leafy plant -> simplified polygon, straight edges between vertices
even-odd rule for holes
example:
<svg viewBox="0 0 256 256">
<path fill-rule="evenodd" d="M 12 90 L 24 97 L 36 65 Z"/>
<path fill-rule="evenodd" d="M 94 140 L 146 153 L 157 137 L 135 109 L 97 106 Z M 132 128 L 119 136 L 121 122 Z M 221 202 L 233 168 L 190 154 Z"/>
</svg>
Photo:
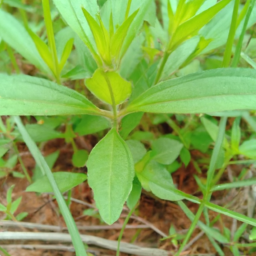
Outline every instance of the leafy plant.
<svg viewBox="0 0 256 256">
<path fill-rule="evenodd" d="M 222 117 L 219 127 L 207 119 L 201 119 L 215 146 L 208 170 L 206 183 L 200 186 L 204 196 L 203 201 L 176 189 L 170 174 L 174 169 L 175 161 L 179 156 L 184 164 L 188 165 L 190 161 L 189 144 L 184 132 L 174 125 L 168 114 L 207 114 L 212 116 L 227 115 L 235 112 L 222 112 L 237 110 L 256 110 L 256 70 L 249 68 L 238 68 L 232 63 L 233 68 L 224 68 L 229 66 L 234 38 L 241 34 L 234 61 L 238 61 L 244 36 L 255 1 L 249 1 L 238 14 L 239 1 L 224 0 L 207 2 L 208 1 L 162 1 L 162 11 L 163 25 L 156 19 L 155 2 L 148 0 L 127 0 L 122 2 L 122 9 L 118 0 L 109 0 L 99 6 L 96 1 L 86 1 L 52 0 L 62 17 L 76 35 L 68 28 L 65 39 L 65 44 L 56 45 L 48 0 L 42 0 L 48 44 L 27 26 L 22 26 L 14 17 L 0 9 L 0 31 L 3 41 L 18 52 L 31 63 L 38 67 L 41 73 L 55 81 L 20 74 L 14 75 L 0 74 L 0 115 L 46 116 L 65 115 L 82 116 L 74 126 L 67 124 L 65 136 L 67 142 L 73 143 L 74 132 L 84 135 L 109 129 L 108 133 L 101 139 L 88 156 L 86 151 L 82 151 L 74 147 L 73 164 L 78 167 L 86 165 L 88 169 L 88 182 L 93 191 L 95 200 L 102 219 L 109 224 L 114 223 L 119 217 L 126 201 L 130 209 L 134 208 L 139 198 L 142 188 L 165 200 L 178 201 L 184 212 L 191 216 L 181 200 L 185 199 L 201 205 L 177 254 L 179 254 L 188 240 L 205 207 L 255 226 L 255 220 L 209 202 L 212 191 L 219 189 L 217 183 L 232 158 L 240 153 L 254 160 L 254 140 L 247 140 L 240 145 L 239 117 L 235 120 L 232 130 L 230 143 L 225 135 L 226 117 Z M 72 186 L 66 186 L 64 181 L 69 173 L 58 173 L 52 175 L 49 168 L 32 140 L 33 136 L 29 126 L 25 128 L 20 120 L 16 116 L 15 121 L 24 140 L 32 150 L 44 176 L 28 187 L 28 191 L 46 192 L 53 191 L 58 200 L 64 218 L 70 223 L 68 227 L 72 235 L 78 255 L 86 255 L 68 210 L 64 205 L 61 193 L 84 181 L 86 177 L 73 178 Z M 132 130 L 140 123 L 143 113 L 165 113 L 164 117 L 158 116 L 167 122 L 179 134 L 178 138 L 150 138 L 149 151 L 137 140 L 125 140 Z M 196 72 L 185 71 L 194 59 L 220 46 L 219 37 L 223 31 L 214 21 L 218 14 L 233 20 L 227 29 L 230 31 L 222 68 Z M 88 91 L 94 96 L 91 101 L 83 94 L 83 90 L 78 91 L 59 85 L 67 78 L 82 78 Z M 61 73 L 73 53 L 72 49 L 73 43 L 78 54 L 84 56 L 80 64 L 76 63 L 66 74 Z M 200 224 L 209 237 L 213 237 L 213 228 Z M 216 163 L 223 148 L 225 152 L 224 162 Z M 237 186 L 253 185 L 252 181 L 238 181 Z M 50 127 L 47 134 L 56 137 L 60 135 Z M 243 58 L 252 65 L 253 59 L 242 53 Z M 38 182 L 43 182 L 44 187 L 37 187 Z M 231 13 L 229 8 L 233 3 L 234 7 Z M 177 246 L 177 242 L 173 236 L 173 243 Z M 243 25 L 242 32 L 237 29 Z M 190 74 L 180 75 L 182 71 Z M 215 169 L 220 169 L 218 173 L 214 173 Z M 230 187 L 236 187 L 234 182 Z"/>
</svg>

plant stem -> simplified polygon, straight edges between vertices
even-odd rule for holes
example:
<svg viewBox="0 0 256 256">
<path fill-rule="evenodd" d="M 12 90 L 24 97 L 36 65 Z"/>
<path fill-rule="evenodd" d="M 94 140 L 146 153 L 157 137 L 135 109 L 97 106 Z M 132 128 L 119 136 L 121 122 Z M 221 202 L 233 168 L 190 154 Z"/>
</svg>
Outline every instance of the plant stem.
<svg viewBox="0 0 256 256">
<path fill-rule="evenodd" d="M 121 230 L 118 238 L 118 243 L 116 256 L 119 256 L 120 252 L 120 245 L 123 234 L 126 226 L 132 214 L 136 208 L 137 207 L 137 203 L 133 208 L 134 209 L 131 209 L 129 213 L 126 217 Z"/>
<path fill-rule="evenodd" d="M 164 54 L 164 56 L 162 60 L 158 71 L 157 74 L 154 84 L 157 84 L 159 81 L 161 77 L 162 73 L 164 69 L 164 67 L 168 59 L 169 55 L 166 51 Z"/>
<path fill-rule="evenodd" d="M 240 0 L 235 0 L 235 4 L 234 6 L 232 18 L 231 25 L 229 32 L 228 40 L 227 43 L 224 55 L 223 63 L 223 67 L 228 67 L 230 63 L 230 62 L 232 51 L 233 42 L 235 37 L 236 27 L 237 17 L 239 8 Z"/>
<path fill-rule="evenodd" d="M 18 157 L 18 159 L 19 161 L 25 176 L 29 182 L 30 183 L 32 182 L 31 178 L 28 173 L 26 168 L 21 157 L 20 156 L 18 149 L 15 143 L 13 143 L 13 146 L 16 153 Z"/>
<path fill-rule="evenodd" d="M 111 84 L 108 78 L 108 77 L 104 71 L 103 70 L 103 74 L 107 83 L 111 98 L 112 103 L 113 119 L 113 127 L 117 129 L 118 129 L 118 119 L 117 108 L 114 95 Z"/>
<path fill-rule="evenodd" d="M 52 60 L 54 65 L 55 71 L 55 75 L 56 81 L 59 85 L 61 83 L 60 78 L 59 64 L 56 47 L 54 34 L 51 16 L 50 6 L 49 4 L 49 0 L 42 0 L 43 10 L 44 14 L 44 18 L 47 32 L 48 41 L 51 53 L 52 53 Z"/>
</svg>

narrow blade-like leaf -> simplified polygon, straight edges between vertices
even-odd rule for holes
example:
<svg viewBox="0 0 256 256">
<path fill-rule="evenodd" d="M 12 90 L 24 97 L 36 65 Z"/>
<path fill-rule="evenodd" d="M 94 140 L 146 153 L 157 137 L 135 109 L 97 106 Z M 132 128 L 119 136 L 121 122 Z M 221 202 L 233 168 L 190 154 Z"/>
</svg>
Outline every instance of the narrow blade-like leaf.
<svg viewBox="0 0 256 256">
<path fill-rule="evenodd" d="M 106 223 L 111 224 L 118 219 L 122 210 L 124 203 L 127 199 L 132 188 L 132 183 L 134 176 L 134 169 L 132 157 L 128 147 L 114 128 L 95 146 L 95 147 L 92 151 L 87 162 L 88 172 L 88 181 L 90 186 L 93 190 L 96 204 L 99 209 L 101 216 Z"/>
<path fill-rule="evenodd" d="M 69 56 L 72 50 L 74 39 L 72 38 L 68 40 L 63 51 L 59 64 L 59 69 L 61 72 L 63 68 L 66 63 Z"/>
<path fill-rule="evenodd" d="M 77 114 L 96 114 L 100 110 L 82 95 L 71 89 L 59 85 L 44 79 L 23 75 L 9 76 L 5 74 L 0 74 L 0 115 L 62 115 Z"/>
</svg>

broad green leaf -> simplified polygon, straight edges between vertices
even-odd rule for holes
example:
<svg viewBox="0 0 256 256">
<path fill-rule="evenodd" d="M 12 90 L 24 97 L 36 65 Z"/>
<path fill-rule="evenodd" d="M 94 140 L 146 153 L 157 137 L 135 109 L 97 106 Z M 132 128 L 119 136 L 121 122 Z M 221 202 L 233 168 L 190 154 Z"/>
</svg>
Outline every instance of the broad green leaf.
<svg viewBox="0 0 256 256">
<path fill-rule="evenodd" d="M 46 125 L 42 124 L 43 125 L 37 124 L 27 124 L 26 127 L 27 130 L 32 139 L 36 142 L 42 142 L 50 140 L 57 138 L 64 138 L 64 134 L 55 130 L 52 128 Z M 18 139 L 21 139 L 21 136 L 19 136 Z"/>
<path fill-rule="evenodd" d="M 78 123 L 74 125 L 74 132 L 75 132 L 82 136 L 95 133 L 109 128 L 111 127 L 111 124 L 109 120 L 104 117 L 96 116 L 86 115 L 82 117 Z"/>
<path fill-rule="evenodd" d="M 255 85 L 256 81 L 256 71 L 249 69 L 240 69 L 226 68 L 224 69 L 218 69 L 192 74 L 179 78 L 165 81 L 156 85 L 149 89 L 134 100 L 130 104 L 127 108 L 126 112 L 141 112 L 139 111 L 158 113 L 181 113 L 185 114 L 190 113 L 208 113 L 222 111 L 242 109 L 256 109 L 256 89 Z"/>
<path fill-rule="evenodd" d="M 85 164 L 88 158 L 88 152 L 84 150 L 78 150 L 76 151 L 75 151 L 72 157 L 72 162 L 75 167 L 81 167 L 85 166 Z"/>
<path fill-rule="evenodd" d="M 127 35 L 127 33 L 131 25 L 131 24 L 138 13 L 139 10 L 138 10 L 133 13 L 133 14 L 129 16 L 129 18 L 125 20 L 123 24 L 119 27 L 111 39 L 111 53 L 117 60 L 118 58 L 123 44 Z M 121 54 L 125 54 L 124 50 Z"/>
<path fill-rule="evenodd" d="M 95 106 L 82 95 L 73 90 L 63 86 L 59 86 L 59 85 L 44 79 L 22 75 L 17 75 L 9 76 L 5 74 L 0 74 L 0 115 L 49 115 L 90 114 L 94 114 L 99 111 Z"/>
<path fill-rule="evenodd" d="M 64 219 L 68 229 L 69 233 L 71 236 L 72 242 L 75 249 L 77 255 L 82 256 L 87 256 L 86 252 L 84 248 L 84 244 L 82 241 L 75 223 L 64 199 L 62 196 L 61 192 L 59 191 L 58 186 L 55 181 L 54 177 L 49 167 L 40 152 L 36 145 L 30 137 L 22 123 L 20 118 L 18 117 L 14 117 L 14 120 L 17 125 L 19 130 L 23 137 L 23 138 L 29 149 L 41 171 L 43 175 L 46 175 L 50 184 L 51 190 L 53 191 L 56 198 L 62 215 Z M 65 183 L 67 183 L 67 180 L 65 180 Z"/>
<path fill-rule="evenodd" d="M 127 137 L 133 129 L 137 127 L 139 124 L 143 115 L 143 113 L 135 113 L 128 115 L 124 117 L 121 121 L 121 123 L 120 134 L 123 139 L 126 139 Z"/>
<path fill-rule="evenodd" d="M 29 28 L 28 32 L 34 43 L 40 55 L 52 72 L 54 75 L 55 70 L 53 61 L 52 56 L 52 55 L 49 48 L 45 42 L 36 34 L 31 30 Z"/>
<path fill-rule="evenodd" d="M 59 189 L 61 193 L 63 193 L 71 189 L 80 184 L 87 179 L 87 175 L 80 173 L 60 172 L 56 172 L 52 174 L 54 175 L 53 176 Z M 27 187 L 26 190 L 28 192 L 49 193 L 53 191 L 52 187 L 47 177 L 43 176 Z"/>
<path fill-rule="evenodd" d="M 179 141 L 170 139 L 168 138 L 160 138 L 152 142 L 152 156 L 154 160 L 162 164 L 167 165 L 171 164 L 179 155 L 183 146 Z"/>
<path fill-rule="evenodd" d="M 127 205 L 131 211 L 134 207 L 135 207 L 140 198 L 142 189 L 141 185 L 136 176 L 133 181 L 133 184 L 131 192 L 127 200 Z"/>
<path fill-rule="evenodd" d="M 183 199 L 181 198 L 183 197 L 177 195 L 170 190 L 170 188 L 175 188 L 170 173 L 166 170 L 164 166 L 154 161 L 150 161 L 146 166 L 143 171 L 136 171 L 136 174 L 142 186 L 145 190 L 150 191 L 158 197 L 165 200 L 169 200 L 174 201 Z"/>
<path fill-rule="evenodd" d="M 59 70 L 61 71 L 66 63 L 69 56 L 72 50 L 73 46 L 74 39 L 72 38 L 68 40 L 63 51 L 59 64 Z"/>
<path fill-rule="evenodd" d="M 253 140 L 249 140 L 245 141 L 240 145 L 239 150 L 240 154 L 242 154 L 250 158 L 251 158 L 255 159 L 256 157 L 256 139 L 251 139 Z"/>
<path fill-rule="evenodd" d="M 90 186 L 93 190 L 96 204 L 99 209 L 101 217 L 106 223 L 111 224 L 115 222 L 119 217 L 123 207 L 124 203 L 127 199 L 132 187 L 132 183 L 134 176 L 134 169 L 132 157 L 128 147 L 114 128 L 94 147 L 94 148 L 91 152 L 87 161 L 88 173 L 88 181 Z"/>
<path fill-rule="evenodd" d="M 26 30 L 25 29 L 13 16 L 7 13 L 0 9 L 0 34 L 2 39 L 19 53 L 26 59 L 37 67 L 45 72 L 49 73 L 49 70 L 47 66 L 44 62 L 37 50 L 35 45 L 33 41 Z"/>
<path fill-rule="evenodd" d="M 181 66 L 195 50 L 199 42 L 200 38 L 197 36 L 188 40 L 179 46 L 176 50 L 172 52 L 168 58 L 163 70 L 163 72 L 161 76 L 161 80 L 165 80 L 166 79 L 181 67 Z"/>
<path fill-rule="evenodd" d="M 168 50 L 171 50 L 175 48 L 182 42 L 199 30 L 205 25 L 222 9 L 232 0 L 222 0 L 215 5 L 204 11 L 180 25 L 175 32 L 173 36 L 169 46 L 168 45 Z"/>
<path fill-rule="evenodd" d="M 87 87 L 96 97 L 105 102 L 112 105 L 117 105 L 121 103 L 127 99 L 130 95 L 132 90 L 131 83 L 128 82 L 121 77 L 118 73 L 114 72 L 104 72 L 103 70 L 99 69 L 94 73 L 92 78 L 86 80 L 85 83 Z"/>
<path fill-rule="evenodd" d="M 66 22 L 67 22 L 70 27 L 76 32 L 81 39 L 86 45 L 93 55 L 95 59 L 99 62 L 101 61 L 96 53 L 96 48 L 94 44 L 94 40 L 93 35 L 89 26 L 84 16 L 82 9 L 82 6 L 94 19 L 99 12 L 99 8 L 96 0 L 89 1 L 79 0 L 74 1 L 68 0 L 53 0 L 54 3 Z"/>
<path fill-rule="evenodd" d="M 136 140 L 127 140 L 126 143 L 130 150 L 132 155 L 134 164 L 138 163 L 137 162 L 143 158 L 143 157 L 147 152 L 147 151 L 144 145 L 140 142 Z"/>
</svg>

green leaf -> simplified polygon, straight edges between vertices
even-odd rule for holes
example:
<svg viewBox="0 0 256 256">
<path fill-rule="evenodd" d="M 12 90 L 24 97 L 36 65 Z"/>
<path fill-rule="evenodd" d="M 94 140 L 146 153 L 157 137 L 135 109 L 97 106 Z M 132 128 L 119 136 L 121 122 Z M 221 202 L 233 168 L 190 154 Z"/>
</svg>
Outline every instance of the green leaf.
<svg viewBox="0 0 256 256">
<path fill-rule="evenodd" d="M 175 48 L 181 43 L 189 37 L 198 31 L 205 25 L 222 9 L 232 0 L 222 0 L 215 5 L 204 11 L 180 25 L 175 32 L 168 47 L 168 50 L 171 50 Z"/>
<path fill-rule="evenodd" d="M 203 117 L 200 119 L 208 133 L 211 137 L 213 141 L 216 141 L 219 128 L 218 125 L 215 124 L 211 121 L 204 117 Z M 223 146 L 227 149 L 229 148 L 229 144 L 226 138 L 224 136 Z"/>
<path fill-rule="evenodd" d="M 152 152 L 152 156 L 154 160 L 162 164 L 167 165 L 171 164 L 179 155 L 183 146 L 183 144 L 176 140 L 174 140 L 167 138 L 160 138 L 154 141 L 153 140 L 152 147 L 153 151 Z"/>
<path fill-rule="evenodd" d="M 99 21 L 100 19 L 100 24 L 97 23 L 97 22 L 90 14 L 86 9 L 82 8 L 82 10 L 87 21 L 93 34 L 94 39 L 96 43 L 98 51 L 105 62 L 109 65 L 111 65 L 111 59 L 109 50 L 110 44 L 110 40 L 108 32 L 105 27 L 101 21 L 100 17 L 98 16 Z"/>
<path fill-rule="evenodd" d="M 75 167 L 81 167 L 85 166 L 85 164 L 88 158 L 88 152 L 84 150 L 78 150 L 76 151 L 75 151 L 72 157 L 72 162 Z"/>
<path fill-rule="evenodd" d="M 44 61 L 50 69 L 51 70 L 53 74 L 55 74 L 55 70 L 53 61 L 52 56 L 52 55 L 49 48 L 45 42 L 36 34 L 32 31 L 33 30 L 28 29 L 28 32 L 34 43 L 40 55 Z"/>
<path fill-rule="evenodd" d="M 240 145 L 239 150 L 240 154 L 242 154 L 250 158 L 251 158 L 255 159 L 256 157 L 256 139 L 252 139 L 252 140 L 245 141 Z"/>
<path fill-rule="evenodd" d="M 16 220 L 20 221 L 24 219 L 24 218 L 28 216 L 28 213 L 26 212 L 21 212 L 23 213 L 19 213 L 16 217 L 15 216 Z"/>
<path fill-rule="evenodd" d="M 180 153 L 180 157 L 186 168 L 189 163 L 191 159 L 191 155 L 189 150 L 184 147 L 183 147 Z"/>
<path fill-rule="evenodd" d="M 39 54 L 33 41 L 30 37 L 28 33 L 25 29 L 14 17 L 14 16 L 7 13 L 0 9 L 0 34 L 2 39 L 9 45 L 13 48 L 32 64 L 33 64 L 41 70 L 45 71 L 46 73 L 50 72 L 47 66 Z"/>
<path fill-rule="evenodd" d="M 58 187 L 61 193 L 63 193 L 70 190 L 76 186 L 80 184 L 88 178 L 85 174 L 79 173 L 60 172 L 56 172 L 52 174 Z M 27 187 L 26 190 L 28 192 L 49 193 L 53 191 L 52 187 L 47 177 L 43 176 Z"/>
<path fill-rule="evenodd" d="M 138 10 L 133 13 L 133 14 L 129 16 L 129 18 L 125 20 L 123 24 L 119 27 L 111 39 L 111 55 L 118 59 L 123 44 L 127 35 L 127 33 L 131 25 L 131 24 L 138 13 L 139 10 Z M 122 54 L 124 55 L 125 53 L 123 50 Z"/>
<path fill-rule="evenodd" d="M 137 178 L 136 176 L 133 181 L 132 191 L 131 192 L 127 200 L 127 206 L 128 206 L 130 210 L 134 208 L 139 200 L 141 195 L 142 188 L 140 183 L 138 179 Z"/>
<path fill-rule="evenodd" d="M 121 53 L 121 57 L 125 54 L 128 48 L 136 36 L 140 28 L 147 13 L 151 6 L 152 0 L 146 0 L 142 1 L 139 1 L 139 4 L 136 4 L 136 1 L 132 1 L 135 2 L 137 9 L 139 8 L 139 12 L 138 13 L 130 26 L 130 27 L 125 38 L 125 40 L 122 46 Z"/>
<path fill-rule="evenodd" d="M 1 211 L 4 212 L 6 211 L 6 207 L 2 204 L 0 202 L 0 213 Z"/>
<path fill-rule="evenodd" d="M 181 196 L 177 195 L 170 190 L 170 188 L 175 188 L 170 173 L 166 170 L 164 166 L 160 164 L 155 161 L 150 161 L 142 171 L 137 171 L 136 169 L 136 174 L 142 186 L 145 190 L 150 191 L 158 197 L 165 200 L 169 200 L 174 201 L 181 200 L 182 198 Z"/>
<path fill-rule="evenodd" d="M 133 158 L 134 164 L 135 164 L 140 160 L 144 157 L 143 156 L 147 153 L 147 151 L 144 145 L 140 142 L 136 140 L 127 140 L 126 143 L 130 150 Z"/>
<path fill-rule="evenodd" d="M 54 153 L 50 154 L 45 157 L 45 160 L 50 169 L 52 169 L 59 156 L 60 151 L 55 151 Z M 32 180 L 34 181 L 42 177 L 43 175 L 38 164 L 36 164 L 35 169 L 33 171 L 33 176 Z"/>
<path fill-rule="evenodd" d="M 97 69 L 94 74 L 92 78 L 86 80 L 85 83 L 87 87 L 96 97 L 105 102 L 112 105 L 117 105 L 121 103 L 127 99 L 130 95 L 132 90 L 131 83 L 128 82 L 121 77 L 118 73 L 114 72 L 105 72 L 101 69 Z"/>
<path fill-rule="evenodd" d="M 132 157 L 128 147 L 114 128 L 93 148 L 87 162 L 88 172 L 88 182 L 94 193 L 94 197 L 101 216 L 106 223 L 111 224 L 118 219 L 122 210 L 124 203 L 127 199 L 132 187 L 132 181 L 134 177 L 134 169 Z"/>
<path fill-rule="evenodd" d="M 59 69 L 61 72 L 63 68 L 66 63 L 69 56 L 72 50 L 73 46 L 74 39 L 72 38 L 68 40 L 66 44 L 62 53 L 62 54 L 59 64 Z"/>
<path fill-rule="evenodd" d="M 64 134 L 59 132 L 55 130 L 51 127 L 47 125 L 41 124 L 43 125 L 37 124 L 27 124 L 26 127 L 27 130 L 32 139 L 36 142 L 42 142 L 50 140 L 57 138 L 64 138 Z M 21 137 L 21 136 L 17 138 L 20 139 Z"/>
<path fill-rule="evenodd" d="M 12 201 L 12 193 L 15 186 L 16 185 L 12 185 L 12 186 L 8 188 L 6 198 L 8 204 L 10 204 Z"/>
<path fill-rule="evenodd" d="M 256 62 L 252 59 L 246 54 L 242 52 L 241 55 L 242 58 L 250 65 L 255 69 L 256 69 Z"/>
<path fill-rule="evenodd" d="M 255 85 L 256 81 L 256 71 L 249 69 L 240 69 L 227 68 L 223 69 L 218 69 L 192 74 L 179 78 L 165 81 L 154 86 L 149 89 L 134 100 L 129 105 L 126 112 L 141 112 L 139 111 L 158 113 L 207 113 L 239 109 L 256 109 L 256 89 Z"/>
<path fill-rule="evenodd" d="M 60 86 L 54 83 L 44 79 L 23 75 L 9 76 L 4 74 L 0 74 L 0 115 L 53 115 L 86 114 L 93 114 L 98 112 L 97 108 L 82 95 L 73 90 L 63 86 Z"/>
<path fill-rule="evenodd" d="M 19 198 L 15 200 L 15 201 L 11 203 L 10 211 L 13 215 L 15 212 L 18 208 L 21 202 L 22 198 L 23 197 L 19 197 Z"/>
<path fill-rule="evenodd" d="M 121 123 L 120 134 L 123 139 L 126 139 L 127 137 L 133 129 L 137 127 L 139 124 L 143 115 L 143 113 L 135 113 L 128 115 L 124 117 L 121 121 Z"/>
<path fill-rule="evenodd" d="M 86 45 L 96 59 L 100 62 L 99 58 L 96 53 L 95 49 L 96 49 L 95 45 L 93 44 L 94 40 L 93 35 L 89 26 L 84 16 L 82 9 L 82 6 L 94 19 L 97 14 L 98 14 L 99 10 L 99 8 L 96 0 L 89 1 L 79 0 L 74 1 L 68 0 L 53 0 L 54 3 L 61 14 L 70 27 L 74 30 Z"/>
<path fill-rule="evenodd" d="M 176 50 L 172 52 L 168 58 L 163 70 L 163 72 L 161 76 L 161 80 L 165 80 L 166 79 L 181 67 L 181 66 L 195 50 L 199 42 L 200 38 L 197 36 L 188 40 L 179 46 Z"/>
<path fill-rule="evenodd" d="M 82 136 L 99 132 L 100 131 L 107 129 L 111 127 L 110 121 L 104 117 L 94 116 L 89 115 L 85 115 L 80 119 L 79 123 L 76 124 L 74 128 L 74 132 L 75 132 Z"/>
</svg>

